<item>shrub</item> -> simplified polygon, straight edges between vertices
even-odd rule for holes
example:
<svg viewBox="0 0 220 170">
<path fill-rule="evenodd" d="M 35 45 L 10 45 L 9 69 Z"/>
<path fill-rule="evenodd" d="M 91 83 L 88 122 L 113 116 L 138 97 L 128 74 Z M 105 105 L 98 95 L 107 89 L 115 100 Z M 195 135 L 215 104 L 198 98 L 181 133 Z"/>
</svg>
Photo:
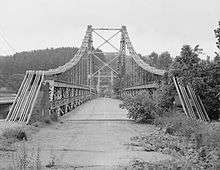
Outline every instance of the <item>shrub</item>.
<svg viewBox="0 0 220 170">
<path fill-rule="evenodd" d="M 121 108 L 124 108 L 128 110 L 128 118 L 135 120 L 137 122 L 146 122 L 150 120 L 150 121 L 163 114 L 164 112 L 164 110 L 158 106 L 156 100 L 155 100 L 151 98 L 146 94 L 142 94 L 134 97 L 130 97 L 126 98 L 123 100 L 123 104 L 120 105 Z"/>
<path fill-rule="evenodd" d="M 220 169 L 220 123 L 209 123 L 198 120 L 193 119 L 186 117 L 184 113 L 179 113 L 171 112 L 163 115 L 154 119 L 154 123 L 158 126 L 165 129 L 151 134 L 146 136 L 135 137 L 134 140 L 138 141 L 138 145 L 143 146 L 145 151 L 155 151 L 173 155 L 175 157 L 183 161 L 194 164 L 203 169 Z"/>
<path fill-rule="evenodd" d="M 174 76 L 179 78 L 181 83 L 184 85 L 191 85 L 195 92 L 201 99 L 208 114 L 210 119 L 217 120 L 220 115 L 220 102 L 218 98 L 218 94 L 220 89 L 216 77 L 216 64 L 214 63 L 201 60 L 198 56 L 199 53 L 197 48 L 192 49 L 189 45 L 184 45 L 181 51 L 180 56 L 177 56 L 174 61 L 168 72 L 163 76 L 164 84 L 161 86 L 160 91 L 159 101 L 158 105 L 166 109 L 172 108 L 173 101 L 175 95 L 177 95 L 175 87 L 172 79 Z"/>
<path fill-rule="evenodd" d="M 51 124 L 51 119 L 47 117 L 47 118 L 44 119 L 44 123 L 49 124 Z"/>
<path fill-rule="evenodd" d="M 218 123 L 214 124 L 216 123 L 213 123 L 205 125 L 203 124 L 199 130 L 199 132 L 202 136 L 202 145 L 207 146 L 214 148 L 218 148 L 220 151 L 220 124 Z"/>
<path fill-rule="evenodd" d="M 57 122 L 58 121 L 58 117 L 57 113 L 54 113 L 50 115 L 51 120 Z"/>
<path fill-rule="evenodd" d="M 193 119 L 185 116 L 184 113 L 169 113 L 170 116 L 157 117 L 154 121 L 154 124 L 161 127 L 166 129 L 165 132 L 174 135 L 185 137 L 189 140 L 193 140 L 197 142 L 197 146 L 198 148 L 204 146 L 206 146 L 214 148 L 219 148 L 220 150 L 220 124 L 218 123 L 209 123 L 198 120 Z"/>
<path fill-rule="evenodd" d="M 8 128 L 6 129 L 5 129 L 2 136 L 6 138 L 6 139 L 10 139 L 15 141 L 17 140 L 21 141 L 22 140 L 27 140 L 27 136 L 25 130 L 24 130 L 21 128 Z"/>
</svg>

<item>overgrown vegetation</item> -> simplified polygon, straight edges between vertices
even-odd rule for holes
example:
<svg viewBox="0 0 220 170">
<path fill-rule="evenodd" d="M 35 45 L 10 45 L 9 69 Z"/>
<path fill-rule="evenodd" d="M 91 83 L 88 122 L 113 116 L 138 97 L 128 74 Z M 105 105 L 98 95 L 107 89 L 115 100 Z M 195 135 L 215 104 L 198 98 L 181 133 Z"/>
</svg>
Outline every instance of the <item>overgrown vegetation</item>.
<svg viewBox="0 0 220 170">
<path fill-rule="evenodd" d="M 138 136 L 131 139 L 134 143 L 148 152 L 154 151 L 172 155 L 176 158 L 173 164 L 178 162 L 178 166 L 182 167 L 182 169 L 186 165 L 195 165 L 198 167 L 207 169 L 212 168 L 220 168 L 220 123 L 209 123 L 198 120 L 193 119 L 186 117 L 182 111 L 178 112 L 164 109 L 159 106 L 156 101 L 146 96 L 146 94 L 142 94 L 133 98 L 129 98 L 125 99 L 121 107 L 128 109 L 128 117 L 138 122 L 149 122 L 159 127 L 161 129 L 156 133 L 154 133 L 148 136 Z"/>
<path fill-rule="evenodd" d="M 21 128 L 6 128 L 3 133 L 2 136 L 9 140 L 11 140 L 11 142 L 19 141 L 24 140 L 28 141 L 27 140 L 27 136 L 25 130 Z"/>
<path fill-rule="evenodd" d="M 144 123 L 145 122 L 150 122 L 152 121 L 159 116 L 163 114 L 164 110 L 160 107 L 158 106 L 157 101 L 150 97 L 147 93 L 145 93 L 132 97 L 124 98 L 123 102 L 124 103 L 119 106 L 123 109 L 126 108 L 128 111 L 128 117 L 138 122 Z"/>
<path fill-rule="evenodd" d="M 129 112 L 128 116 L 135 120 L 140 120 L 145 121 L 150 117 L 155 117 L 155 115 L 159 116 L 163 113 L 168 112 L 173 109 L 174 101 L 175 97 L 177 94 L 173 81 L 173 76 L 181 78 L 181 83 L 185 85 L 190 84 L 195 91 L 197 95 L 199 95 L 205 107 L 208 114 L 211 119 L 218 120 L 220 113 L 220 102 L 218 98 L 218 94 L 220 90 L 218 79 L 216 77 L 216 63 L 202 60 L 198 57 L 199 51 L 198 46 L 193 49 L 188 45 L 184 45 L 179 56 L 176 57 L 167 73 L 163 77 L 163 82 L 157 92 L 158 95 L 157 100 L 150 98 L 148 94 L 144 94 L 124 99 L 124 106 Z"/>
<path fill-rule="evenodd" d="M 163 82 L 157 92 L 158 96 L 155 100 L 147 94 L 143 94 L 133 97 L 124 98 L 123 103 L 121 107 L 128 109 L 128 117 L 138 122 L 148 122 L 149 119 L 157 126 L 161 128 L 158 132 L 148 136 L 136 137 L 132 138 L 132 141 L 138 143 L 139 146 L 144 148 L 145 151 L 155 151 L 173 155 L 183 162 L 187 162 L 187 164 L 197 165 L 201 168 L 210 169 L 220 169 L 220 124 L 214 122 L 210 123 L 204 122 L 186 117 L 183 111 L 177 111 L 174 106 L 174 101 L 177 94 L 172 78 L 174 77 L 178 77 L 183 85 L 190 85 L 200 97 L 211 120 L 218 120 L 220 116 L 220 102 L 219 98 L 220 84 L 217 72 L 219 68 L 219 54 L 217 53 L 213 61 L 207 60 L 202 60 L 198 57 L 202 50 L 198 45 L 194 48 L 193 48 L 188 45 L 184 45 L 181 50 L 180 55 L 175 58 L 167 72 L 163 77 Z M 217 39 L 217 44 L 219 49 L 220 28 L 215 31 Z M 150 56 L 156 56 L 155 53 Z"/>
<path fill-rule="evenodd" d="M 5 124 L 3 124 L 4 128 L 5 129 L 1 129 L 0 140 L 0 169 L 13 170 L 23 170 L 28 169 L 39 170 L 41 169 L 40 152 L 40 148 L 39 146 L 35 148 L 28 149 L 25 143 L 26 141 L 30 139 L 31 135 L 38 129 L 28 125 L 23 125 L 15 123 L 10 123 L 10 124 L 5 122 Z"/>
<path fill-rule="evenodd" d="M 142 59 L 146 62 L 152 66 L 162 69 L 163 69 L 167 70 L 170 66 L 172 63 L 172 58 L 169 52 L 166 51 L 160 54 L 155 53 L 157 52 L 152 52 L 150 55 L 146 56 L 141 56 Z"/>
<path fill-rule="evenodd" d="M 165 83 L 164 87 L 161 87 L 161 94 L 162 92 L 161 99 L 159 105 L 164 108 L 169 109 L 172 105 L 172 101 L 175 95 L 177 95 L 173 83 L 172 77 L 179 77 L 181 81 L 184 85 L 190 84 L 202 101 L 210 118 L 217 120 L 220 114 L 220 102 L 218 99 L 217 95 L 220 90 L 220 88 L 218 85 L 218 81 L 215 74 L 217 63 L 202 60 L 198 57 L 200 50 L 197 45 L 194 49 L 188 45 L 184 45 L 181 50 L 180 55 L 176 57 L 168 72 L 164 77 Z"/>
</svg>

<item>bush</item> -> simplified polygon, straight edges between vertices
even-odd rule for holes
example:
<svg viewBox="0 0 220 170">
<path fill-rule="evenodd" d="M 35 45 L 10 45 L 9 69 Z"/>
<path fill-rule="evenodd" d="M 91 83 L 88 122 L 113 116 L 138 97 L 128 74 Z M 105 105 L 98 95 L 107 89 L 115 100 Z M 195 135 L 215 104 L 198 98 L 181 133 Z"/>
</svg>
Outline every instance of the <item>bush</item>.
<svg viewBox="0 0 220 170">
<path fill-rule="evenodd" d="M 193 140 L 197 142 L 197 146 L 198 148 L 204 146 L 206 146 L 214 148 L 219 148 L 220 150 L 220 123 L 209 123 L 194 119 L 186 117 L 183 113 L 179 113 L 174 115 L 174 113 L 170 113 L 170 116 L 165 116 L 156 118 L 154 122 L 154 124 L 161 127 L 166 129 L 164 133 L 169 133 L 169 134 L 178 136 L 185 137 L 189 140 Z"/>
<path fill-rule="evenodd" d="M 199 130 L 204 122 L 187 117 L 186 117 L 184 113 L 169 113 L 169 116 L 166 115 L 162 117 L 158 117 L 154 122 L 154 124 L 163 128 L 166 128 L 173 129 L 174 132 L 175 130 L 175 135 L 182 136 L 186 136 L 184 137 L 190 138 L 192 134 L 197 133 L 198 133 L 197 131 Z"/>
<path fill-rule="evenodd" d="M 54 112 L 50 115 L 50 119 L 53 121 L 57 122 L 58 120 L 58 116 L 56 112 Z"/>
<path fill-rule="evenodd" d="M 52 123 L 50 118 L 49 117 L 45 117 L 44 119 L 44 123 L 49 124 L 51 124 Z"/>
<path fill-rule="evenodd" d="M 163 114 L 164 114 L 164 110 L 158 106 L 156 100 L 155 100 L 151 98 L 146 94 L 142 94 L 134 97 L 130 97 L 123 99 L 123 104 L 120 105 L 121 108 L 124 108 L 128 110 L 128 118 L 135 120 L 137 122 L 146 122 L 150 121 Z"/>
<path fill-rule="evenodd" d="M 6 139 L 15 140 L 13 141 L 19 140 L 19 141 L 23 140 L 27 140 L 27 136 L 25 131 L 23 129 L 19 128 L 8 128 L 6 129 L 5 129 L 2 136 L 6 138 Z"/>
<path fill-rule="evenodd" d="M 163 115 L 154 119 L 154 124 L 164 129 L 163 130 L 159 130 L 151 134 L 146 136 L 142 136 L 133 138 L 135 144 L 143 147 L 145 151 L 152 151 L 161 152 L 166 154 L 170 154 L 182 161 L 186 162 L 190 164 L 194 164 L 203 169 L 209 169 L 213 168 L 218 169 L 220 168 L 220 123 L 210 123 L 204 122 L 186 117 L 184 113 L 177 113 L 171 112 Z"/>
<path fill-rule="evenodd" d="M 179 78 L 180 82 L 184 85 L 190 85 L 195 90 L 196 95 L 200 97 L 209 116 L 213 120 L 218 120 L 220 115 L 220 102 L 218 98 L 218 94 L 220 89 L 216 77 L 216 63 L 209 62 L 202 60 L 198 57 L 198 52 L 196 49 L 192 49 L 189 45 L 184 45 L 179 56 L 176 57 L 172 65 L 169 70 L 163 77 L 164 82 L 160 88 L 159 102 L 158 105 L 163 108 L 168 109 L 172 108 L 174 98 L 177 94 L 172 78 L 175 77 Z"/>
</svg>

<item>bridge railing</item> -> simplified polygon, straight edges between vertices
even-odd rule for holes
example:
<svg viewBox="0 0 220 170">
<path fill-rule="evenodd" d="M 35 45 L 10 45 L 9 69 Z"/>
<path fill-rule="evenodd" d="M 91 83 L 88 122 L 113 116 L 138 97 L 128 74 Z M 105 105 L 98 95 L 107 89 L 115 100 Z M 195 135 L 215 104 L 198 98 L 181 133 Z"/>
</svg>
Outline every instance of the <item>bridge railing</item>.
<svg viewBox="0 0 220 170">
<path fill-rule="evenodd" d="M 121 97 L 132 97 L 142 94 L 148 94 L 149 96 L 154 98 L 157 95 L 155 94 L 157 89 L 158 89 L 159 85 L 157 82 L 152 81 L 152 82 L 147 83 L 149 84 L 134 86 L 128 87 L 123 89 L 121 95 Z"/>
<path fill-rule="evenodd" d="M 91 98 L 91 94 L 90 93 L 91 89 L 87 86 L 81 86 L 73 84 L 48 80 L 48 81 L 45 82 L 48 83 L 48 87 L 47 88 L 49 95 L 47 99 L 49 102 L 47 107 L 46 110 L 49 110 L 49 113 L 54 113 L 55 111 L 58 116 L 59 116 L 64 114 L 72 110 L 76 107 L 83 103 Z"/>
<path fill-rule="evenodd" d="M 85 101 L 88 100 L 95 91 L 87 86 L 88 82 L 89 68 L 88 52 L 90 48 L 91 36 L 92 31 L 91 26 L 88 26 L 87 30 L 80 48 L 70 61 L 65 64 L 54 69 L 47 70 L 43 71 L 27 71 L 23 81 L 7 117 L 5 121 L 17 121 L 27 123 L 32 122 L 39 119 L 56 115 L 57 116 L 62 115 L 71 110 Z"/>
</svg>

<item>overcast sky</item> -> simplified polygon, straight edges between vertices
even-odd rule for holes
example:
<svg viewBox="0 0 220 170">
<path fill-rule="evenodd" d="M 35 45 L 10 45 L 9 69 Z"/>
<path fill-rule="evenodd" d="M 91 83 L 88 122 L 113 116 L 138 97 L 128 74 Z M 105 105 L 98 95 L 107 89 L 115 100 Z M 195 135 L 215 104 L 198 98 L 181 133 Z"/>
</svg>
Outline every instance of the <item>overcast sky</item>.
<svg viewBox="0 0 220 170">
<path fill-rule="evenodd" d="M 86 30 L 87 25 L 91 24 L 94 27 L 121 27 L 121 25 L 126 25 L 133 44 L 137 52 L 146 55 L 154 51 L 159 53 L 165 51 L 169 51 L 173 57 L 178 55 L 183 44 L 189 44 L 193 46 L 199 44 L 207 54 L 213 56 L 214 51 L 217 51 L 214 34 L 213 30 L 217 27 L 217 23 L 220 19 L 220 0 L 18 0 L 0 0 L 0 32 L 17 52 L 36 49 L 42 49 L 54 47 L 68 47 L 72 46 L 79 47 Z M 13 50 L 10 49 L 4 41 L 0 37 L 0 55 L 4 54 L 13 54 Z"/>
</svg>

